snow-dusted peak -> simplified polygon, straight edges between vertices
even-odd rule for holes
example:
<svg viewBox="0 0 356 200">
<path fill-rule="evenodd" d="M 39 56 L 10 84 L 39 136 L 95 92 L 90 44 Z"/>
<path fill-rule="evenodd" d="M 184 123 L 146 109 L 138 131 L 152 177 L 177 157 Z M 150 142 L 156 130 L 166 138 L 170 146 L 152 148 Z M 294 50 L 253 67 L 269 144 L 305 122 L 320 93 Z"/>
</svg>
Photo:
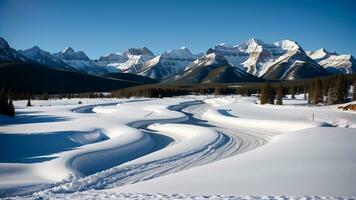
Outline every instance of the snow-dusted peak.
<svg viewBox="0 0 356 200">
<path fill-rule="evenodd" d="M 232 48 L 233 46 L 233 45 L 226 43 L 221 43 L 217 45 L 216 46 L 224 48 L 224 47 L 228 48 Z"/>
<path fill-rule="evenodd" d="M 107 54 L 109 55 L 99 57 L 98 61 L 114 62 L 125 62 L 128 58 L 127 56 L 120 53 L 110 53 L 112 54 Z"/>
<path fill-rule="evenodd" d="M 70 54 L 75 54 L 75 53 L 74 49 L 70 47 L 66 47 L 64 50 L 63 49 L 61 53 Z"/>
<path fill-rule="evenodd" d="M 280 47 L 284 50 L 289 51 L 296 51 L 301 49 L 301 48 L 296 42 L 286 39 L 288 40 L 277 41 L 279 42 L 274 43 L 274 45 Z"/>
<path fill-rule="evenodd" d="M 9 49 L 10 47 L 8 43 L 4 38 L 0 37 L 0 49 Z"/>
<path fill-rule="evenodd" d="M 308 53 L 308 56 L 315 60 L 319 60 L 325 58 L 331 54 L 323 48 L 322 48 L 318 50 L 313 52 Z"/>
<path fill-rule="evenodd" d="M 54 56 L 59 58 L 63 60 L 71 60 L 86 61 L 90 61 L 90 60 L 86 54 L 82 51 L 75 52 L 73 48 L 69 47 L 67 47 L 62 51 L 58 53 L 53 54 Z"/>
<path fill-rule="evenodd" d="M 201 57 L 190 64 L 186 69 L 186 70 L 194 67 L 198 67 L 212 65 L 229 65 L 228 61 L 222 56 L 218 54 L 213 52 L 214 53 L 209 53 Z"/>
<path fill-rule="evenodd" d="M 172 50 L 170 50 L 165 52 L 160 56 L 163 58 L 194 58 L 193 54 L 191 52 L 188 48 L 185 47 L 183 48 Z"/>
<path fill-rule="evenodd" d="M 146 47 L 143 47 L 139 48 L 130 48 L 122 54 L 131 55 L 146 55 L 154 57 L 154 55 L 152 51 L 151 51 Z"/>
<path fill-rule="evenodd" d="M 246 45 L 251 46 L 251 45 L 255 46 L 260 45 L 264 45 L 265 44 L 262 40 L 254 38 L 252 38 L 248 40 L 245 42 Z"/>
<path fill-rule="evenodd" d="M 20 53 L 28 58 L 32 59 L 34 57 L 41 55 L 49 56 L 51 54 L 48 52 L 43 50 L 39 47 L 37 46 L 35 46 L 29 49 L 23 50 L 19 50 L 19 54 Z"/>
</svg>

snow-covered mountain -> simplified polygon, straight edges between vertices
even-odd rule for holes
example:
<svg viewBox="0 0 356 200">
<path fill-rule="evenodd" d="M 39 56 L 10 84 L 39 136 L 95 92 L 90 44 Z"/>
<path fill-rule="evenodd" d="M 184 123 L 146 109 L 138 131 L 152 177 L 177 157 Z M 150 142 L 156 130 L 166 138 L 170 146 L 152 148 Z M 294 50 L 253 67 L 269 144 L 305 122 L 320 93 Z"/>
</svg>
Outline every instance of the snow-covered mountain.
<svg viewBox="0 0 356 200">
<path fill-rule="evenodd" d="M 355 58 L 351 55 L 338 55 L 337 53 L 333 52 L 332 53 L 322 48 L 320 50 L 308 52 L 308 56 L 314 60 L 320 65 L 330 72 L 334 74 L 339 74 L 339 73 L 343 74 L 354 73 L 356 72 L 356 62 Z"/>
<path fill-rule="evenodd" d="M 79 51 L 75 52 L 71 47 L 67 47 L 62 51 L 57 53 L 51 54 L 55 57 L 62 60 L 63 62 L 79 71 L 85 73 L 98 75 L 96 74 L 103 74 L 112 72 L 116 72 L 118 71 L 116 68 L 108 66 L 101 66 L 97 64 L 93 61 L 89 59 L 89 58 L 83 51 Z"/>
<path fill-rule="evenodd" d="M 4 38 L 0 37 L 0 62 L 30 62 L 27 58 L 20 54 L 14 49 L 10 47 L 8 43 Z"/>
<path fill-rule="evenodd" d="M 261 40 L 257 39 L 253 38 L 246 41 L 241 44 L 233 46 L 222 44 L 218 45 L 213 48 L 209 49 L 207 53 L 215 53 L 224 57 L 228 61 L 231 66 L 237 67 L 246 71 L 247 72 L 257 76 L 262 76 L 262 72 L 266 71 L 266 66 L 271 63 L 280 56 L 287 52 L 280 47 L 273 44 L 266 44 Z"/>
<path fill-rule="evenodd" d="M 209 49 L 207 53 L 215 53 L 225 58 L 231 66 L 233 66 L 243 70 L 251 74 L 268 79 L 295 79 L 297 73 L 299 78 L 321 75 L 326 75 L 325 71 L 318 66 L 318 64 L 308 57 L 304 51 L 296 42 L 288 40 L 284 40 L 271 44 L 265 43 L 261 40 L 253 38 L 240 44 L 233 46 L 222 44 L 218 45 L 211 49 Z M 302 65 L 305 67 L 300 67 Z"/>
<path fill-rule="evenodd" d="M 279 42 L 274 43 L 274 45 L 279 47 L 286 52 L 271 63 L 267 64 L 264 71 L 261 72 L 263 78 L 267 79 L 280 80 L 284 79 L 285 80 L 289 80 L 310 78 L 314 77 L 319 76 L 329 75 L 330 73 L 322 67 L 316 62 L 308 56 L 306 53 L 296 42 L 288 40 L 284 40 Z"/>
<path fill-rule="evenodd" d="M 142 69 L 143 65 L 143 63 L 153 58 L 154 58 L 154 54 L 147 48 L 145 47 L 141 47 L 143 48 L 131 48 L 126 51 L 123 53 L 113 53 L 106 56 L 103 56 L 99 58 L 99 59 L 95 61 L 98 65 L 105 66 L 110 66 L 115 67 L 121 71 L 125 72 L 136 73 Z"/>
<path fill-rule="evenodd" d="M 0 61 L 5 62 L 39 63 L 46 66 L 58 67 L 95 75 L 116 72 L 123 72 L 137 74 L 160 80 L 179 75 L 194 67 L 200 66 L 215 65 L 234 67 L 234 70 L 243 71 L 258 77 L 277 80 L 282 79 L 300 79 L 326 75 L 333 73 L 356 73 L 356 61 L 354 57 L 350 55 L 340 55 L 326 51 L 325 49 L 320 49 L 316 51 L 304 51 L 302 47 L 294 41 L 288 40 L 284 40 L 270 44 L 254 38 L 248 40 L 240 44 L 234 45 L 220 44 L 207 50 L 206 54 L 192 54 L 188 49 L 184 47 L 180 49 L 167 51 L 157 56 L 155 56 L 147 47 L 137 48 L 131 48 L 122 53 L 114 53 L 92 60 L 82 51 L 75 51 L 69 47 L 60 52 L 52 54 L 43 50 L 36 46 L 30 49 L 17 51 L 11 48 L 7 42 L 2 38 L 0 38 Z"/>
<path fill-rule="evenodd" d="M 173 76 L 183 71 L 189 64 L 203 55 L 204 54 L 192 54 L 186 47 L 182 47 L 182 48 L 174 50 L 169 50 L 154 58 L 145 62 L 141 71 L 139 71 L 139 74 L 145 76 L 156 79 L 163 79 L 168 77 Z"/>
<path fill-rule="evenodd" d="M 225 57 L 214 52 L 205 55 L 191 63 L 185 70 L 185 71 L 167 80 L 166 82 L 171 83 L 180 84 L 184 85 L 185 84 L 214 83 L 226 83 L 249 82 L 256 82 L 261 81 L 261 79 L 237 67 L 233 67 Z"/>
<path fill-rule="evenodd" d="M 69 69 L 73 70 L 74 68 L 70 66 L 65 63 L 60 59 L 51 55 L 50 53 L 41 49 L 37 46 L 35 46 L 31 48 L 26 50 L 18 50 L 18 53 L 24 56 L 28 59 L 33 61 L 34 62 L 38 63 L 52 67 L 67 69 Z"/>
</svg>

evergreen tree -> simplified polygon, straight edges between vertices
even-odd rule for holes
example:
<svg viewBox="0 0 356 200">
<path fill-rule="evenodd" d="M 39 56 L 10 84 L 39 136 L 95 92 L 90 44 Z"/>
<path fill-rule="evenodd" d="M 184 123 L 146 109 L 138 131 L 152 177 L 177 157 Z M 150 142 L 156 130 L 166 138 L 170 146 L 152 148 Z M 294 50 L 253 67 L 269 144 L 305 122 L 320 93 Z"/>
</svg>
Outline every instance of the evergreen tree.
<svg viewBox="0 0 356 200">
<path fill-rule="evenodd" d="M 329 104 L 333 104 L 337 101 L 336 100 L 335 94 L 336 96 L 335 87 L 332 85 L 330 85 L 328 91 L 327 103 Z"/>
<path fill-rule="evenodd" d="M 278 105 L 282 105 L 283 104 L 283 100 L 282 100 L 284 95 L 283 92 L 283 86 L 279 85 L 277 88 L 277 99 L 276 104 Z"/>
<path fill-rule="evenodd" d="M 321 90 L 321 83 L 320 79 L 318 79 L 314 82 L 313 87 L 312 102 L 312 103 L 316 105 L 322 102 L 323 102 L 323 100 Z"/>
<path fill-rule="evenodd" d="M 267 82 L 262 86 L 260 100 L 261 104 L 265 104 L 269 102 L 269 91 L 270 86 L 269 82 Z"/>
<path fill-rule="evenodd" d="M 347 97 L 347 83 L 345 79 L 345 76 L 341 75 L 338 75 L 336 78 L 336 80 L 334 92 L 334 104 L 344 103 L 346 101 Z"/>
<path fill-rule="evenodd" d="M 295 99 L 295 87 L 293 86 L 291 87 L 290 88 L 289 93 L 291 94 L 291 98 L 294 99 Z"/>
<path fill-rule="evenodd" d="M 265 82 L 261 90 L 261 97 L 260 95 L 261 104 L 265 104 L 267 103 L 274 104 L 274 96 L 273 89 L 270 84 L 269 82 Z"/>
<path fill-rule="evenodd" d="M 0 114 L 5 114 L 7 105 L 6 106 L 7 102 L 5 96 L 5 91 L 3 87 L 0 92 Z"/>
<path fill-rule="evenodd" d="M 12 100 L 11 96 L 10 98 L 7 108 L 8 106 L 8 111 L 7 115 L 13 117 L 15 116 L 15 110 Z"/>
<path fill-rule="evenodd" d="M 30 95 L 28 95 L 28 99 L 27 104 L 28 108 L 29 106 L 33 106 L 31 104 L 30 98 L 31 99 Z"/>
<path fill-rule="evenodd" d="M 49 93 L 45 92 L 41 95 L 41 100 L 48 100 L 49 99 L 48 94 Z"/>
<path fill-rule="evenodd" d="M 352 100 L 355 101 L 356 101 L 356 80 L 353 85 L 353 89 L 352 92 L 353 90 Z"/>
</svg>

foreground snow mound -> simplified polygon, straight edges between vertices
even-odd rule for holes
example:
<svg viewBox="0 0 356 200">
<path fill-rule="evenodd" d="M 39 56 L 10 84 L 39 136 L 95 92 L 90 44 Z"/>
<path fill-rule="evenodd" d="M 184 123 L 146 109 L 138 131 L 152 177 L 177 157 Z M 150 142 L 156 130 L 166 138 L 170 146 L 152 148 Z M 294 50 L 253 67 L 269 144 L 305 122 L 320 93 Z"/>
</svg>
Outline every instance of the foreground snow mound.
<svg viewBox="0 0 356 200">
<path fill-rule="evenodd" d="M 356 178 L 355 173 L 356 169 L 356 145 L 356 134 L 355 129 L 337 128 L 313 128 L 278 136 L 270 143 L 262 147 L 246 153 L 206 165 L 147 181 L 110 190 L 112 192 L 185 193 L 191 194 L 206 195 L 218 194 L 231 195 L 282 195 L 305 195 L 307 194 L 332 196 L 336 195 L 347 196 L 356 196 Z"/>
</svg>

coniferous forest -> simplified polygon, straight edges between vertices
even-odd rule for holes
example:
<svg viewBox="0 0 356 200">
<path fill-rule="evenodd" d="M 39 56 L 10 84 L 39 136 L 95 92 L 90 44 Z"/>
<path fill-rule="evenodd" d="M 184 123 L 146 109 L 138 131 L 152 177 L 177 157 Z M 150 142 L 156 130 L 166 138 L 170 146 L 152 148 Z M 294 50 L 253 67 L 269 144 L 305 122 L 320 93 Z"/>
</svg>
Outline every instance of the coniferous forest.
<svg viewBox="0 0 356 200">
<path fill-rule="evenodd" d="M 356 74 L 350 74 L 348 75 L 336 75 L 302 80 L 280 81 L 269 81 L 261 83 L 218 84 L 181 85 L 171 85 L 157 84 L 137 86 L 111 91 L 105 94 L 100 92 L 73 93 L 49 94 L 46 92 L 39 94 L 32 94 L 27 91 L 16 91 L 4 88 L 1 89 L 0 98 L 1 103 L 0 108 L 0 113 L 9 116 L 14 116 L 15 112 L 12 100 L 19 100 L 24 99 L 28 100 L 28 106 L 31 106 L 30 99 L 48 100 L 50 97 L 55 98 L 123 98 L 137 97 L 158 98 L 188 95 L 223 95 L 236 94 L 244 96 L 249 96 L 254 94 L 259 96 L 261 104 L 273 104 L 282 105 L 284 95 L 291 95 L 291 99 L 298 95 L 303 94 L 305 99 L 311 104 L 316 105 L 320 104 L 327 105 L 338 104 L 356 100 L 356 95 L 355 91 L 356 85 Z"/>
</svg>

